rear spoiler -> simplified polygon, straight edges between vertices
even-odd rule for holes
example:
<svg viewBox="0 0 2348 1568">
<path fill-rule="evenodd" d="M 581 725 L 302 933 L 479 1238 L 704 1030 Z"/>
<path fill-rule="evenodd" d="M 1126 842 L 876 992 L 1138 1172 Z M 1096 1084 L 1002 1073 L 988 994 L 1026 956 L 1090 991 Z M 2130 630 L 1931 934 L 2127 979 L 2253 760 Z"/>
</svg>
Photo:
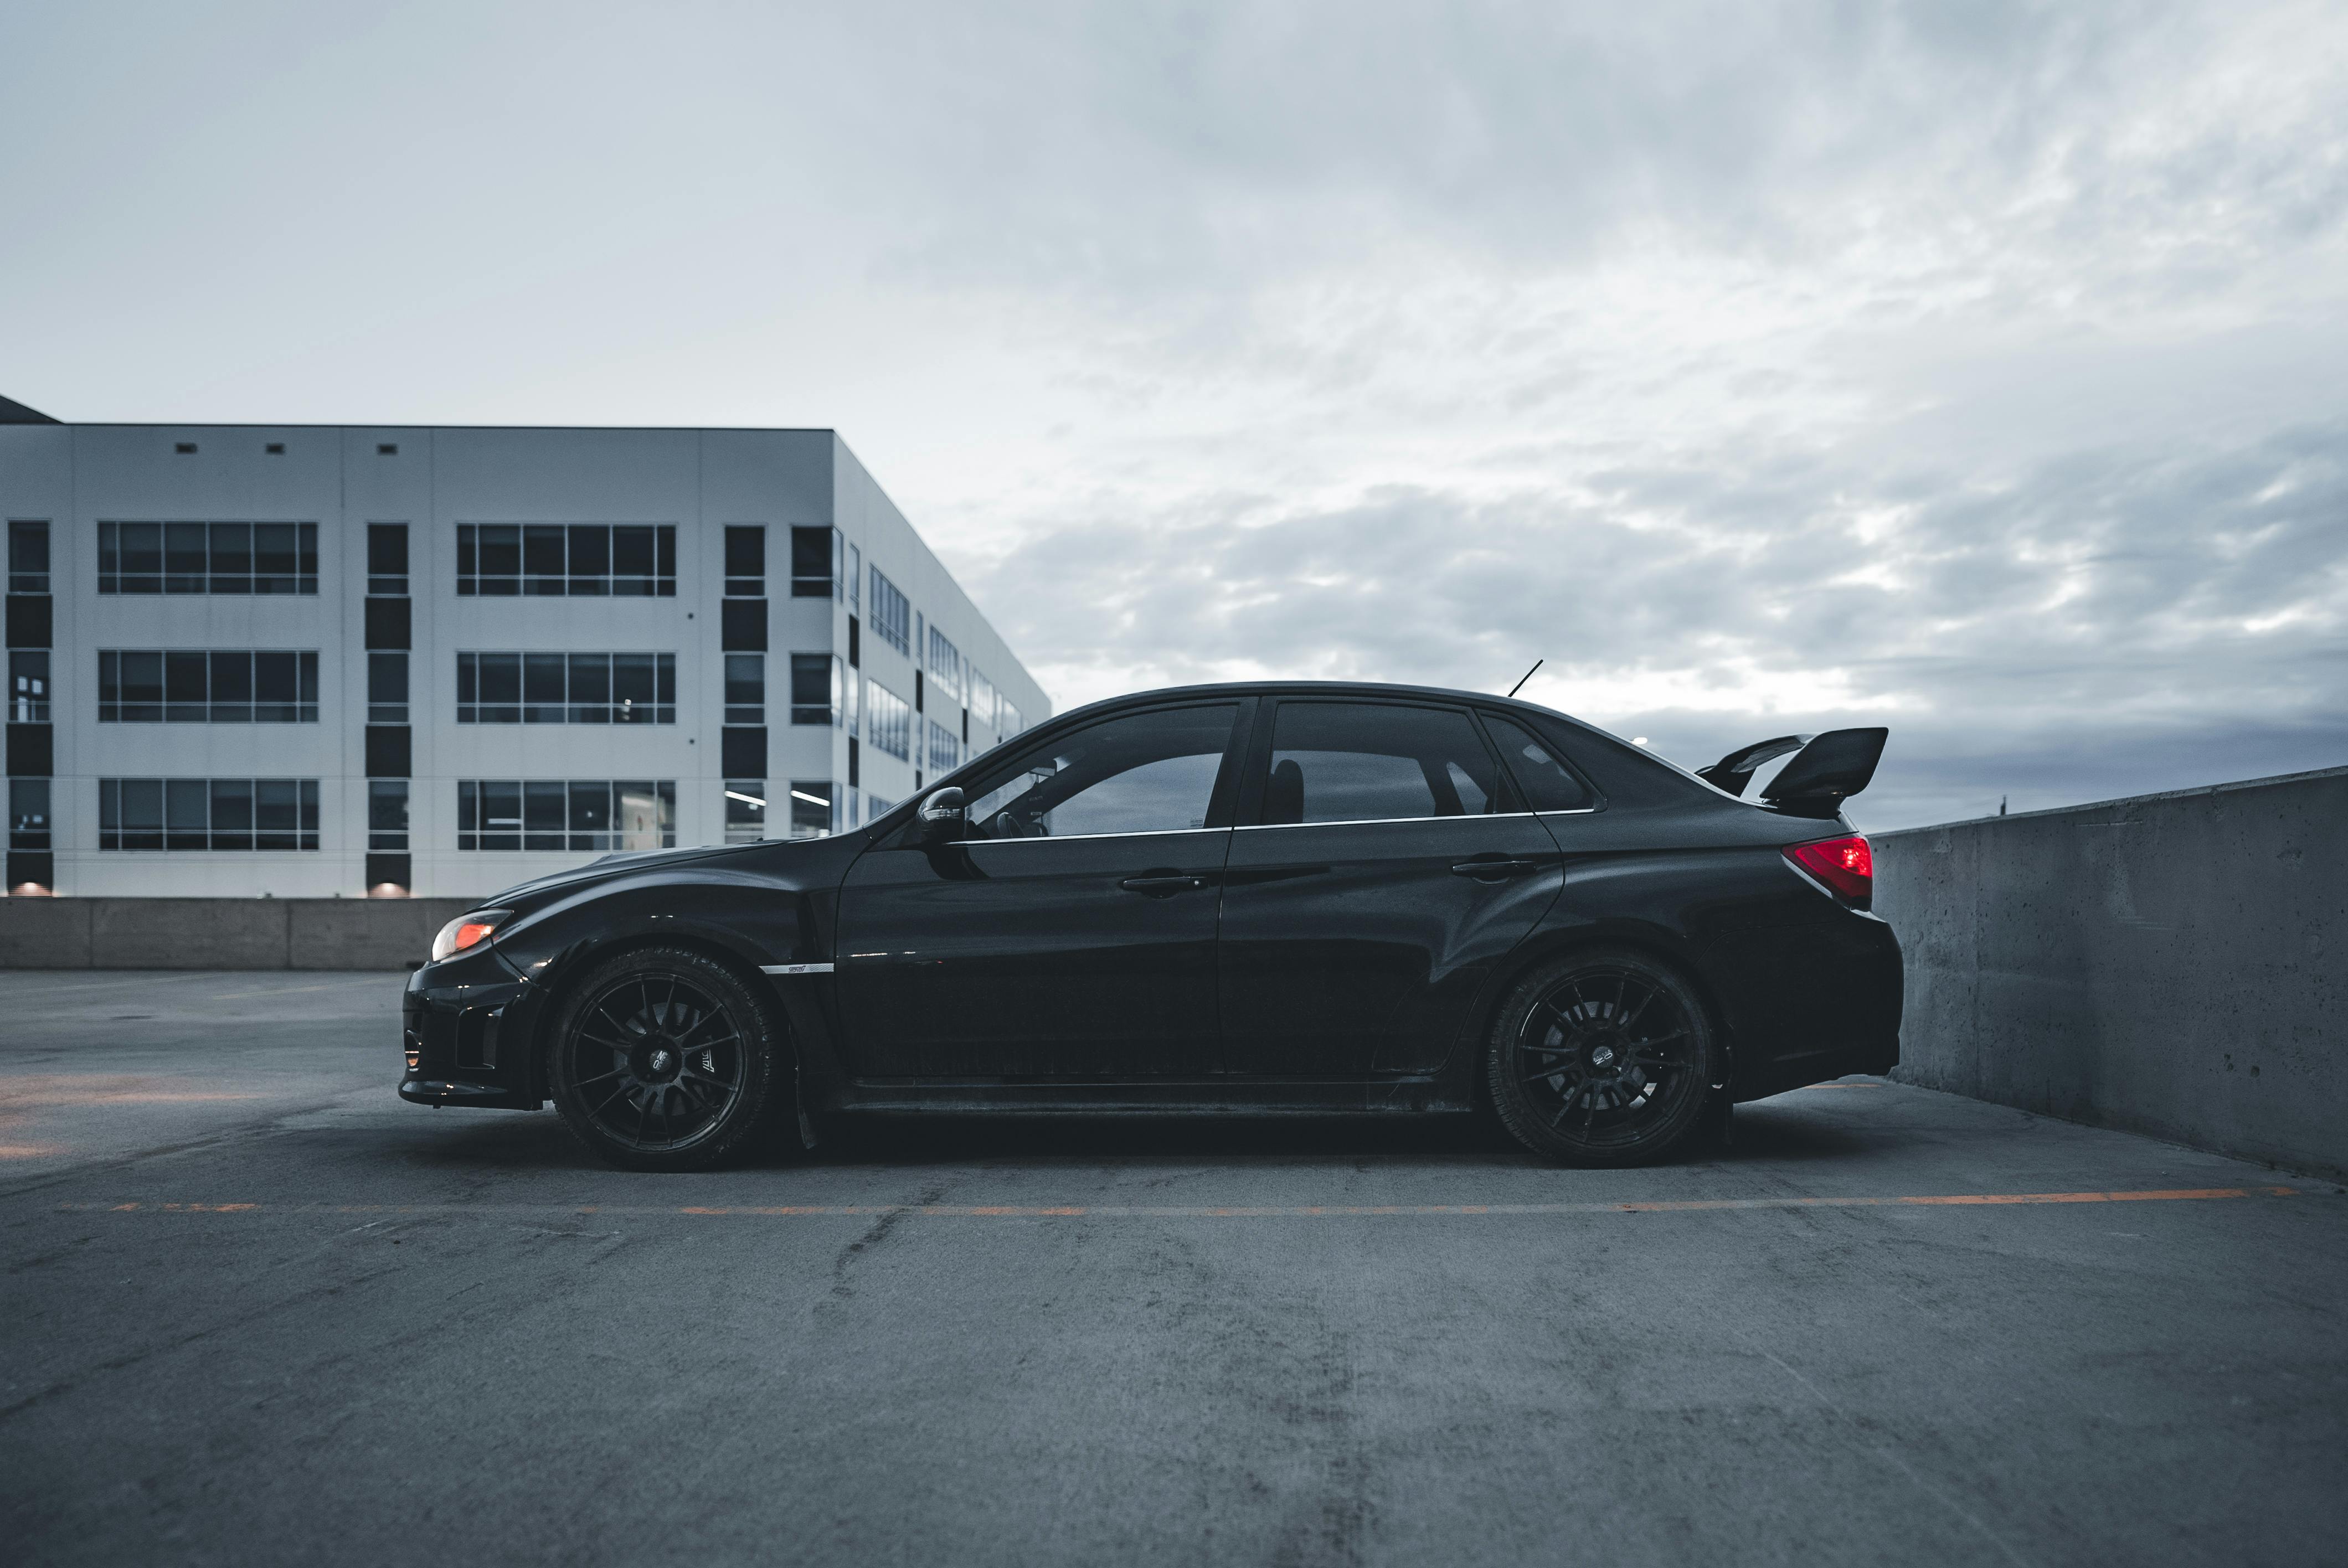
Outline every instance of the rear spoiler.
<svg viewBox="0 0 2348 1568">
<path fill-rule="evenodd" d="M 1753 775 L 1763 764 L 1788 753 L 1797 753 L 1762 792 L 1762 801 L 1785 815 L 1828 820 L 1838 815 L 1843 800 L 1864 790 L 1871 780 L 1888 737 L 1888 727 L 1866 727 L 1830 731 L 1815 735 L 1789 735 L 1758 743 L 1732 753 L 1708 767 L 1696 770 L 1696 775 L 1732 795 L 1742 796 Z"/>
</svg>

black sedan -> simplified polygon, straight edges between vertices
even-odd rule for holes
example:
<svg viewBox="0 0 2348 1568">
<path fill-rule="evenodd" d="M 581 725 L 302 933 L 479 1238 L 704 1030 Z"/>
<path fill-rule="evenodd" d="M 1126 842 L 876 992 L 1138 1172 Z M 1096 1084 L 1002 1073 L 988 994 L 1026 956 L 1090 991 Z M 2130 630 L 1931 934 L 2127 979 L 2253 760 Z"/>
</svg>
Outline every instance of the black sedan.
<svg viewBox="0 0 2348 1568">
<path fill-rule="evenodd" d="M 1453 691 L 1367 684 L 1258 683 L 1157 691 L 1076 710 L 980 758 L 866 826 L 829 837 L 617 856 L 514 888 L 448 925 L 406 993 L 404 1098 L 419 1103 L 536 1109 L 550 1100 L 589 1149 L 623 1167 L 670 1171 L 716 1165 L 767 1131 L 811 1147 L 826 1117 L 853 1113 L 1491 1113 L 1536 1156 L 1586 1165 L 1654 1161 L 1720 1132 L 1734 1103 L 1897 1061 L 1902 960 L 1891 929 L 1869 913 L 1870 854 L 1839 810 L 1871 778 L 1886 732 L 1863 728 L 1763 742 L 1694 774 L 1581 722 L 1529 703 Z M 1742 797 L 1759 767 L 1791 753 L 1754 802 Z"/>
</svg>

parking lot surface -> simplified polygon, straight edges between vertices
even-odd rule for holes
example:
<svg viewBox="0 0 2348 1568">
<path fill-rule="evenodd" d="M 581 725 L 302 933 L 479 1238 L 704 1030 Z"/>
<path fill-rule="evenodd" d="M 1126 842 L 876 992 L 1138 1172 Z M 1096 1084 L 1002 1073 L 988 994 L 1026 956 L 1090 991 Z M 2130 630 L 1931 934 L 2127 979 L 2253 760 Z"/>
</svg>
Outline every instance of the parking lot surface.
<svg viewBox="0 0 2348 1568">
<path fill-rule="evenodd" d="M 1689 1164 L 1603 1173 L 1537 1167 L 1476 1122 L 902 1123 L 837 1136 L 815 1158 L 693 1176 L 628 1175 L 589 1163 L 551 1112 L 431 1112 L 396 1101 L 398 975 L 0 973 L 0 1536 L 13 1563 L 2319 1563 L 2348 1561 L 2348 1205 L 2339 1185 L 1923 1091 L 1854 1080 L 1742 1108 L 1734 1148 Z"/>
</svg>

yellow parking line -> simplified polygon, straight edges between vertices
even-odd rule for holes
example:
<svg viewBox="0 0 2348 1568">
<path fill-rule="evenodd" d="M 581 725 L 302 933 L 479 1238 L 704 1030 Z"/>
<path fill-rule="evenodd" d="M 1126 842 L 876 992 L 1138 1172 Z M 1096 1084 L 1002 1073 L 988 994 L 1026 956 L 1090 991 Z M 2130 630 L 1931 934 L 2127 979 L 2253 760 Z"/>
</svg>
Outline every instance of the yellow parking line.
<svg viewBox="0 0 2348 1568">
<path fill-rule="evenodd" d="M 547 1204 L 276 1204 L 253 1202 L 60 1204 L 60 1211 L 156 1214 L 401 1214 L 449 1217 L 526 1215 L 673 1215 L 704 1217 L 873 1217 L 890 1215 L 932 1218 L 1276 1218 L 1557 1215 L 1886 1207 L 2003 1206 L 2226 1200 L 2296 1195 L 2302 1189 L 2269 1184 L 2254 1187 L 1996 1194 L 1688 1199 L 1540 1204 L 1241 1205 L 1007 1204 L 552 1205 Z"/>
</svg>

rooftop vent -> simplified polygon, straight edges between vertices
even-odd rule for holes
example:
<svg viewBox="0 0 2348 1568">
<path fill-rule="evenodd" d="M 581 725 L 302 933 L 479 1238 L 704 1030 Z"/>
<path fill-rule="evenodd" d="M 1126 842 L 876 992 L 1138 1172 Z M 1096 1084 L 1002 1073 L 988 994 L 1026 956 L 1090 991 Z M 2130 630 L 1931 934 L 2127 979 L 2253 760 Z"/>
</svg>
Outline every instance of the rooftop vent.
<svg viewBox="0 0 2348 1568">
<path fill-rule="evenodd" d="M 379 456 L 395 456 L 398 454 L 399 448 L 396 443 L 379 443 L 376 449 Z"/>
<path fill-rule="evenodd" d="M 197 444 L 191 442 L 180 442 L 174 445 L 175 455 L 195 455 L 198 451 Z"/>
<path fill-rule="evenodd" d="M 265 443 L 264 450 L 267 455 L 283 455 L 285 451 L 285 444 L 281 442 Z"/>
</svg>

